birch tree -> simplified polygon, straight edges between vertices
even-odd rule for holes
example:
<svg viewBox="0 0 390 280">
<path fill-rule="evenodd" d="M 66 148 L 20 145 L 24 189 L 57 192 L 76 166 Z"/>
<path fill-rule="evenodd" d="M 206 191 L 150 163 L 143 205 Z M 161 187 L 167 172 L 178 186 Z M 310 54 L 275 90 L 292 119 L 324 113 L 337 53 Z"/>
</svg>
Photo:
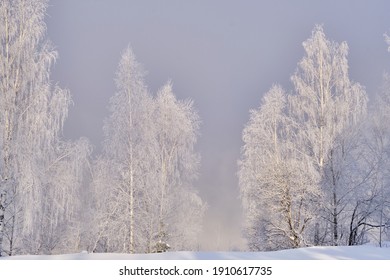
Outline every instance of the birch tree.
<svg viewBox="0 0 390 280">
<path fill-rule="evenodd" d="M 133 253 L 148 253 L 167 249 L 169 243 L 172 249 L 194 248 L 197 241 L 196 237 L 201 227 L 204 205 L 190 185 L 197 171 L 199 161 L 194 149 L 199 121 L 191 102 L 176 101 L 170 82 L 160 90 L 156 98 L 150 96 L 144 82 L 144 74 L 131 49 L 127 48 L 122 55 L 116 78 L 118 92 L 111 99 L 111 114 L 104 127 L 105 134 L 104 151 L 94 167 L 93 183 L 96 195 L 95 207 L 99 213 L 95 226 L 95 242 L 90 246 L 93 251 L 109 251 Z M 189 221 L 188 216 L 192 215 L 191 224 L 185 225 L 185 221 Z"/>
<path fill-rule="evenodd" d="M 85 212 L 89 209 L 88 206 L 89 199 L 88 186 L 90 175 L 90 157 L 92 152 L 92 148 L 87 138 L 80 138 L 79 140 L 63 142 L 58 146 L 58 152 L 55 160 L 50 162 L 46 175 L 46 193 L 44 203 L 41 205 L 43 214 L 41 220 L 42 233 L 41 241 L 42 252 L 47 254 L 56 253 L 70 253 L 85 250 L 83 242 L 86 218 Z"/>
<path fill-rule="evenodd" d="M 283 89 L 279 86 L 275 86 L 264 96 L 260 109 L 251 111 L 251 117 L 243 132 L 243 138 L 244 144 L 239 165 L 239 179 L 245 217 L 247 217 L 246 226 L 246 234 L 248 238 L 250 250 L 270 250 L 290 248 L 296 248 L 304 245 L 308 242 L 306 232 L 315 213 L 313 201 L 318 200 L 319 192 L 316 182 L 318 176 L 310 161 L 304 156 L 298 153 L 295 144 L 297 127 L 288 115 L 287 97 Z"/>
<path fill-rule="evenodd" d="M 49 70 L 57 55 L 50 43 L 44 39 L 45 27 L 43 20 L 47 1 L 9 1 L 1 1 L 0 7 L 1 19 L 0 27 L 1 39 L 0 54 L 1 58 L 0 77 L 1 96 L 0 131 L 1 161 L 0 165 L 1 175 L 0 253 L 6 251 L 11 255 L 17 237 L 21 239 L 20 232 L 31 232 L 35 224 L 35 206 L 39 205 L 42 194 L 42 189 L 36 175 L 46 151 L 50 151 L 53 147 L 67 114 L 67 109 L 70 99 L 69 93 L 57 87 L 53 88 L 50 84 L 49 77 Z M 5 234 L 9 240 L 8 249 L 4 248 L 4 238 Z"/>
<path fill-rule="evenodd" d="M 54 242 L 49 241 L 48 223 L 57 224 L 66 220 L 58 217 L 67 215 L 77 197 L 71 197 L 74 193 L 71 189 L 77 186 L 61 185 L 56 183 L 59 163 L 65 164 L 63 154 L 67 154 L 60 138 L 63 125 L 66 118 L 71 100 L 69 92 L 51 84 L 50 79 L 50 70 L 57 57 L 57 53 L 45 36 L 46 27 L 44 21 L 48 1 L 42 0 L 25 1 L 21 0 L 10 1 L 6 0 L 0 2 L 0 125 L 0 254 L 37 253 L 52 251 Z M 80 174 L 72 169 L 75 173 L 66 175 L 69 182 Z M 66 164 L 66 167 L 62 165 L 63 171 L 68 170 L 72 167 Z M 61 238 L 56 233 L 56 239 Z"/>
<path fill-rule="evenodd" d="M 153 160 L 154 155 L 151 151 L 153 130 L 151 128 L 151 115 L 153 104 L 145 86 L 143 70 L 136 60 L 131 48 L 127 48 L 122 55 L 116 77 L 117 93 L 110 99 L 110 106 L 111 116 L 107 119 L 104 129 L 105 137 L 103 159 L 103 167 L 98 168 L 102 172 L 106 168 L 112 171 L 108 174 L 96 174 L 97 179 L 101 180 L 109 178 L 108 184 L 104 185 L 105 189 L 99 189 L 100 195 L 110 198 L 107 202 L 105 217 L 105 231 L 110 230 L 113 234 L 107 234 L 112 247 L 111 250 L 130 253 L 139 252 L 140 247 L 141 229 L 144 223 L 139 216 L 145 189 L 145 184 L 150 178 L 149 174 L 153 167 L 149 165 Z M 115 241 L 111 239 L 113 235 L 118 236 Z M 97 177 L 104 175 L 101 179 Z"/>
<path fill-rule="evenodd" d="M 199 158 L 194 149 L 197 138 L 199 126 L 199 118 L 194 109 L 191 101 L 178 101 L 172 91 L 172 85 L 169 81 L 166 85 L 161 88 L 157 94 L 156 101 L 156 109 L 154 117 L 156 120 L 156 137 L 155 135 L 157 149 L 156 153 L 158 162 L 157 172 L 158 176 L 159 197 L 158 232 L 157 237 L 159 243 L 170 243 L 173 248 L 180 249 L 194 249 L 197 240 L 188 241 L 184 244 L 179 245 L 182 238 L 189 240 L 189 236 L 184 236 L 191 232 L 200 232 L 204 209 L 204 205 L 191 186 L 192 181 L 196 176 L 199 164 Z M 185 216 L 177 216 L 180 212 L 185 213 Z M 192 215 L 192 221 L 189 223 L 188 217 Z"/>
<path fill-rule="evenodd" d="M 388 74 L 385 74 L 383 80 L 384 81 L 380 92 L 376 97 L 372 105 L 367 130 L 366 142 L 369 155 L 370 163 L 374 170 L 374 174 L 372 182 L 375 196 L 371 202 L 376 210 L 370 219 L 361 219 L 360 222 L 356 222 L 355 228 L 362 228 L 368 230 L 377 229 L 375 236 L 381 246 L 390 225 L 390 172 L 388 167 L 390 163 L 390 90 L 390 78 Z"/>
<path fill-rule="evenodd" d="M 299 63 L 296 72 L 291 78 L 295 92 L 286 98 L 282 94 L 276 95 L 275 88 L 265 97 L 263 105 L 258 112 L 252 112 L 251 119 L 243 133 L 244 144 L 240 169 L 240 184 L 245 208 L 251 220 L 250 237 L 260 235 L 272 236 L 271 240 L 277 240 L 278 245 L 296 247 L 305 239 L 305 244 L 328 244 L 337 245 L 363 242 L 366 231 L 365 227 L 377 211 L 375 200 L 378 195 L 375 181 L 376 165 L 365 143 L 364 131 L 366 130 L 367 100 L 365 90 L 360 84 L 350 81 L 348 74 L 348 45 L 344 42 L 340 44 L 327 40 L 321 26 L 316 26 L 310 38 L 304 42 L 305 56 Z M 294 211 L 300 212 L 299 207 L 294 209 L 294 203 L 304 205 L 308 204 L 305 213 L 309 213 L 303 223 L 289 217 L 294 217 Z M 289 244 L 277 239 L 277 233 L 294 241 Z M 291 193 L 298 189 L 303 195 L 293 194 L 290 198 L 301 198 L 296 202 L 289 198 Z M 305 230 L 307 236 L 299 236 L 300 230 L 296 225 L 301 225 Z M 285 215 L 280 218 L 275 218 L 275 213 L 281 213 L 283 207 Z M 261 242 L 254 240 L 253 245 Z M 276 248 L 274 243 L 270 248 Z"/>
<path fill-rule="evenodd" d="M 311 37 L 303 43 L 306 54 L 304 58 L 299 62 L 297 71 L 291 78 L 296 91 L 296 96 L 292 101 L 292 105 L 294 117 L 302 126 L 303 151 L 311 158 L 322 178 L 321 184 L 326 197 L 324 207 L 326 219 L 331 226 L 332 235 L 331 240 L 333 245 L 339 244 L 343 229 L 343 223 L 350 197 L 356 187 L 362 184 L 366 177 L 357 182 L 353 176 L 349 176 L 349 172 L 355 167 L 350 166 L 352 154 L 357 152 L 359 135 L 359 125 L 365 117 L 367 98 L 363 87 L 357 83 L 350 81 L 348 75 L 348 65 L 347 61 L 348 47 L 346 43 L 339 43 L 328 41 L 321 26 L 315 26 Z"/>
</svg>

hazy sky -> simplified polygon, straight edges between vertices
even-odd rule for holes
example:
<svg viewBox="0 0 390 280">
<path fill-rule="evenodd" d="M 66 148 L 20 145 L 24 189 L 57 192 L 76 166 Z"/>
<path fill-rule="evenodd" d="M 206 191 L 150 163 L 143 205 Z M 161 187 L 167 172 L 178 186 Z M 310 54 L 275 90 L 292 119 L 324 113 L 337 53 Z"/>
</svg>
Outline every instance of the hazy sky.
<svg viewBox="0 0 390 280">
<path fill-rule="evenodd" d="M 89 138 L 98 152 L 103 139 L 102 124 L 108 113 L 108 101 L 115 91 L 113 79 L 123 49 L 130 45 L 148 73 L 146 80 L 151 92 L 155 93 L 167 80 L 172 79 L 174 92 L 179 99 L 192 98 L 202 120 L 201 133 L 197 148 L 202 158 L 201 175 L 196 185 L 202 197 L 209 204 L 208 221 L 205 234 L 212 243 L 206 248 L 215 249 L 230 249 L 225 246 L 237 246 L 240 224 L 237 171 L 237 162 L 240 152 L 242 130 L 249 117 L 249 110 L 259 106 L 262 95 L 275 83 L 281 83 L 287 90 L 291 89 L 290 77 L 304 53 L 302 42 L 311 36 L 311 32 L 315 24 L 323 24 L 327 37 L 338 42 L 347 41 L 349 48 L 350 78 L 366 86 L 369 96 L 373 96 L 380 86 L 383 72 L 390 71 L 390 57 L 383 36 L 385 32 L 390 33 L 390 1 L 309 1 L 196 0 L 191 1 L 177 0 L 154 1 L 144 0 L 51 0 L 47 18 L 48 36 L 56 46 L 60 57 L 53 71 L 52 80 L 71 91 L 74 102 L 65 126 L 64 137 L 74 139 L 84 136 Z"/>
</svg>

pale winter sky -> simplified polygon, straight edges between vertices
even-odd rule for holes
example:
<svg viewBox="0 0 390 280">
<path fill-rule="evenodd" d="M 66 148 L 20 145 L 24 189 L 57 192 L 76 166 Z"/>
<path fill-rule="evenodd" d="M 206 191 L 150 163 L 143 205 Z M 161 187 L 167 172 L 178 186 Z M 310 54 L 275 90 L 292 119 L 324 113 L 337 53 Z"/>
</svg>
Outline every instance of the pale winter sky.
<svg viewBox="0 0 390 280">
<path fill-rule="evenodd" d="M 64 133 L 65 138 L 74 139 L 84 136 L 88 137 L 98 153 L 103 139 L 102 124 L 108 113 L 108 100 L 115 93 L 114 74 L 123 49 L 131 45 L 139 61 L 148 72 L 146 79 L 150 91 L 155 93 L 167 80 L 172 79 L 174 92 L 179 99 L 192 98 L 202 120 L 201 133 L 197 148 L 202 158 L 200 176 L 196 184 L 202 197 L 209 205 L 205 235 L 205 249 L 233 249 L 240 246 L 240 206 L 237 175 L 237 162 L 240 152 L 242 130 L 249 117 L 249 110 L 259 106 L 262 95 L 275 83 L 281 83 L 287 90 L 291 89 L 290 77 L 304 53 L 302 42 L 311 36 L 311 32 L 315 24 L 323 24 L 327 37 L 338 42 L 347 41 L 350 50 L 349 55 L 350 78 L 366 86 L 369 96 L 373 96 L 380 86 L 383 72 L 390 71 L 390 57 L 383 36 L 385 32 L 390 33 L 390 1 L 385 0 L 363 1 L 339 1 L 237 0 L 196 0 L 191 1 L 175 0 L 51 0 L 46 20 L 49 37 L 57 48 L 60 57 L 53 71 L 52 80 L 71 91 L 74 103 L 70 110 Z"/>
</svg>

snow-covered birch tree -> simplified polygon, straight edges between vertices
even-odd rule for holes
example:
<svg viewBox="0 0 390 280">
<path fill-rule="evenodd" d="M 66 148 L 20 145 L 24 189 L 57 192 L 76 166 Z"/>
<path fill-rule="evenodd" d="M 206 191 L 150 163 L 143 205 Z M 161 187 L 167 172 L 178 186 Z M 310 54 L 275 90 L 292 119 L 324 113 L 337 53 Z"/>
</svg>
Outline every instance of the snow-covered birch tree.
<svg viewBox="0 0 390 280">
<path fill-rule="evenodd" d="M 250 238 L 259 234 L 263 237 L 270 235 L 272 227 L 295 242 L 285 246 L 297 247 L 302 242 L 315 245 L 324 244 L 354 244 L 362 242 L 365 231 L 360 221 L 369 221 L 376 211 L 374 199 L 377 195 L 375 180 L 375 162 L 368 151 L 365 138 L 367 97 L 364 89 L 361 85 L 350 80 L 348 74 L 348 45 L 344 42 L 340 44 L 327 39 L 321 26 L 316 26 L 310 38 L 303 43 L 305 54 L 292 78 L 295 92 L 286 98 L 283 94 L 275 95 L 278 90 L 274 88 L 267 94 L 259 111 L 252 112 L 251 119 L 243 133 L 244 144 L 239 175 L 244 207 L 250 219 L 249 226 Z M 296 204 L 303 205 L 307 201 L 307 218 L 302 220 L 311 223 L 304 223 L 292 220 L 293 211 L 301 212 L 294 207 L 294 200 L 288 199 L 294 190 L 293 186 L 297 186 L 303 196 L 291 195 L 292 198 L 303 198 Z M 274 213 L 281 213 L 277 208 L 285 204 L 283 218 L 276 218 Z M 300 237 L 297 225 L 301 225 L 308 234 Z M 286 225 L 295 225 L 282 228 L 281 220 Z M 284 243 L 279 240 L 275 243 L 279 245 Z M 268 229 L 264 224 L 268 219 Z M 258 245 L 259 241 L 255 240 L 253 244 Z M 274 244 L 269 248 L 277 248 Z"/>
<path fill-rule="evenodd" d="M 385 73 L 383 80 L 384 80 L 382 88 L 380 92 L 376 97 L 370 109 L 370 117 L 368 121 L 366 137 L 366 143 L 367 151 L 369 155 L 369 159 L 368 163 L 372 166 L 373 172 L 372 189 L 374 189 L 373 198 L 370 202 L 373 206 L 373 215 L 367 219 L 362 219 L 354 224 L 356 229 L 371 229 L 375 228 L 377 235 L 375 236 L 380 246 L 385 239 L 386 233 L 388 239 L 388 230 L 390 226 L 390 172 L 389 168 L 390 160 L 390 76 Z"/>
<path fill-rule="evenodd" d="M 105 225 L 99 231 L 107 237 L 105 242 L 109 242 L 108 250 L 131 253 L 142 252 L 141 245 L 143 236 L 142 232 L 145 222 L 140 216 L 141 207 L 145 198 L 145 192 L 154 185 L 146 184 L 153 176 L 152 172 L 154 155 L 152 150 L 153 146 L 153 132 L 151 115 L 153 111 L 153 103 L 144 83 L 144 73 L 135 56 L 131 48 L 127 48 L 122 55 L 116 76 L 117 93 L 110 99 L 110 107 L 111 115 L 107 120 L 104 127 L 105 138 L 103 155 L 95 169 L 98 173 L 94 174 L 95 184 L 98 189 L 98 194 L 103 199 L 108 198 L 102 210 L 106 211 L 102 215 Z M 105 180 L 108 184 L 99 185 Z M 107 169 L 111 171 L 106 173 Z"/>
<path fill-rule="evenodd" d="M 350 164 L 354 162 L 351 155 L 357 153 L 359 136 L 359 126 L 365 117 L 367 99 L 364 88 L 357 83 L 350 81 L 348 75 L 348 63 L 347 59 L 348 47 L 345 41 L 341 44 L 327 40 L 321 26 L 315 26 L 311 37 L 303 43 L 306 54 L 304 58 L 299 62 L 297 71 L 291 78 L 296 90 L 296 96 L 292 100 L 291 106 L 294 118 L 301 126 L 302 151 L 311 158 L 322 178 L 321 184 L 325 195 L 324 208 L 326 213 L 324 218 L 331 226 L 331 243 L 335 245 L 339 244 L 344 231 L 343 224 L 351 194 L 355 192 L 354 188 L 360 185 L 366 178 L 357 178 L 353 176 L 349 176 L 355 167 Z"/>
<path fill-rule="evenodd" d="M 190 186 L 198 167 L 198 158 L 194 150 L 199 122 L 197 114 L 193 110 L 192 103 L 177 101 L 172 92 L 172 88 L 170 83 L 161 89 L 156 98 L 150 96 L 144 82 L 144 73 L 131 49 L 127 48 L 122 55 L 116 78 L 117 92 L 111 99 L 111 115 L 104 126 L 105 138 L 103 155 L 97 160 L 94 168 L 93 183 L 96 195 L 95 206 L 99 214 L 95 226 L 95 242 L 89 247 L 95 251 L 110 251 L 136 253 L 159 251 L 170 242 L 171 249 L 192 249 L 197 241 L 195 237 L 200 229 L 204 210 L 203 203 Z M 185 221 L 190 223 L 185 226 Z"/>
<path fill-rule="evenodd" d="M 154 117 L 156 121 L 156 139 L 158 167 L 157 167 L 159 195 L 158 202 L 159 206 L 158 223 L 158 242 L 169 243 L 174 249 L 195 249 L 198 241 L 199 232 L 201 228 L 204 206 L 200 199 L 191 186 L 192 181 L 196 177 L 199 164 L 199 156 L 195 153 L 194 148 L 197 138 L 199 126 L 199 118 L 194 109 L 191 101 L 178 101 L 174 95 L 172 89 L 172 85 L 169 81 L 166 85 L 161 88 L 157 94 L 156 101 L 156 109 Z M 192 234 L 193 238 L 189 238 L 188 233 Z M 188 241 L 183 243 L 182 238 Z M 190 220 L 187 217 L 192 216 Z"/>
<path fill-rule="evenodd" d="M 46 242 L 48 233 L 45 228 L 48 211 L 60 211 L 49 215 L 63 215 L 71 208 L 69 199 L 72 194 L 68 189 L 56 184 L 48 186 L 49 178 L 55 171 L 51 167 L 61 160 L 60 134 L 68 112 L 68 107 L 71 101 L 69 92 L 51 84 L 50 79 L 50 70 L 57 57 L 57 53 L 49 41 L 45 37 L 46 29 L 44 18 L 47 5 L 47 0 L 34 0 L 30 1 L 20 0 L 5 0 L 0 2 L 0 138 L 0 254 L 35 253 L 48 252 L 42 242 Z M 50 203 L 56 207 L 48 209 L 46 203 Z M 61 199 L 55 198 L 62 192 Z M 54 182 L 56 178 L 50 178 Z"/>
<path fill-rule="evenodd" d="M 312 219 L 315 215 L 313 201 L 318 201 L 319 191 L 317 183 L 318 175 L 313 166 L 306 156 L 297 152 L 296 143 L 296 133 L 298 128 L 288 116 L 287 95 L 280 86 L 274 86 L 264 97 L 259 110 L 252 110 L 250 119 L 243 132 L 243 138 L 244 144 L 239 165 L 239 180 L 244 212 L 246 218 L 245 233 L 248 239 L 249 249 L 254 250 L 270 250 L 301 247 L 306 243 L 306 232 Z"/>
<path fill-rule="evenodd" d="M 57 147 L 55 158 L 48 163 L 47 168 L 44 173 L 43 185 L 45 194 L 41 204 L 39 225 L 41 230 L 35 231 L 30 240 L 30 244 L 38 243 L 40 250 L 37 252 L 47 254 L 55 253 L 59 254 L 77 252 L 81 250 L 85 250 L 84 244 L 85 234 L 84 234 L 87 217 L 85 212 L 89 210 L 88 205 L 90 197 L 89 196 L 88 181 L 90 177 L 90 157 L 92 149 L 88 139 L 84 138 L 74 141 L 61 141 Z"/>
<path fill-rule="evenodd" d="M 1 39 L 1 66 L 0 70 L 1 92 L 0 133 L 1 137 L 1 191 L 2 203 L 1 208 L 4 215 L 0 214 L 2 220 L 0 228 L 0 253 L 5 251 L 12 255 L 17 238 L 21 239 L 20 231 L 27 232 L 32 230 L 34 223 L 34 206 L 39 204 L 42 190 L 35 179 L 38 169 L 37 165 L 42 159 L 44 149 L 50 149 L 56 138 L 66 116 L 69 102 L 69 93 L 58 88 L 52 90 L 49 81 L 49 70 L 56 57 L 56 53 L 48 41 L 44 41 L 45 26 L 43 21 L 44 13 L 47 4 L 46 1 L 1 1 L 0 7 L 1 19 L 0 27 Z M 8 240 L 8 249 L 4 247 L 4 235 Z"/>
</svg>

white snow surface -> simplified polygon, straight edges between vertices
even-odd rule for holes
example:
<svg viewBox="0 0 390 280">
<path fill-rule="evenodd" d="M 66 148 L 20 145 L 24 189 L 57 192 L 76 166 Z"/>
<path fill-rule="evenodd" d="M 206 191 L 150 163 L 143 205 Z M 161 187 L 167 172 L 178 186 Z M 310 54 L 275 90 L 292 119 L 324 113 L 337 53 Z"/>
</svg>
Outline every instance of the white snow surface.
<svg viewBox="0 0 390 280">
<path fill-rule="evenodd" d="M 24 255 L 0 258 L 4 260 L 85 260 L 231 260 L 235 259 L 240 260 L 390 260 L 390 246 L 380 247 L 373 245 L 363 245 L 359 246 L 318 247 L 310 247 L 268 252 L 191 252 L 187 251 L 177 252 L 170 252 L 154 254 L 129 254 L 107 253 L 89 253 L 85 251 L 75 254 L 53 255 Z"/>
</svg>

